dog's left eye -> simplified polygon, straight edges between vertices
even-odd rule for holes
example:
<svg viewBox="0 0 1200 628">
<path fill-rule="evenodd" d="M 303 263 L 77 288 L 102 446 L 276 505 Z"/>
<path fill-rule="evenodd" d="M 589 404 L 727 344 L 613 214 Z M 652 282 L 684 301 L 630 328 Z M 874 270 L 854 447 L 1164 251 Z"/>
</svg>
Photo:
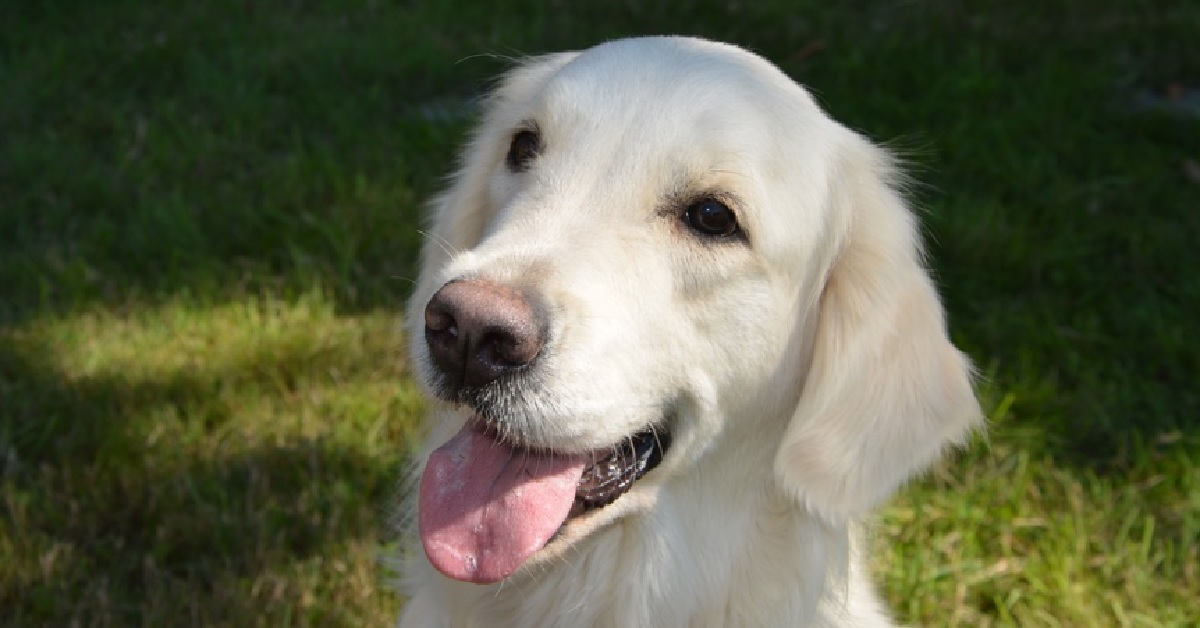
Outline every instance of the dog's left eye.
<svg viewBox="0 0 1200 628">
<path fill-rule="evenodd" d="M 725 237 L 736 235 L 740 229 L 732 209 L 715 199 L 705 199 L 691 205 L 687 208 L 683 217 L 688 226 L 697 232 L 708 236 Z"/>
<path fill-rule="evenodd" d="M 513 137 L 506 158 L 506 163 L 509 169 L 514 172 L 522 172 L 528 169 L 530 163 L 540 151 L 541 146 L 540 138 L 536 132 L 529 130 L 523 130 L 516 133 Z"/>
</svg>

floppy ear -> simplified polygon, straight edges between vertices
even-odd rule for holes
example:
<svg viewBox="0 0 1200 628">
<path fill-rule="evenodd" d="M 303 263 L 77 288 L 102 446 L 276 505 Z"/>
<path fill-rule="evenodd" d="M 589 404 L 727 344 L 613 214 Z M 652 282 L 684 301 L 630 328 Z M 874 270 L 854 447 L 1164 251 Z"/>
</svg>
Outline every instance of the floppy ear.
<svg viewBox="0 0 1200 628">
<path fill-rule="evenodd" d="M 831 209 L 839 243 L 820 296 L 810 365 L 798 404 L 775 459 L 775 473 L 786 489 L 813 511 L 834 518 L 863 513 L 889 496 L 910 476 L 934 462 L 948 444 L 962 443 L 981 415 L 971 387 L 971 364 L 948 340 L 943 312 L 935 288 L 923 264 L 917 222 L 894 187 L 895 171 L 886 154 L 859 138 L 847 149 L 832 181 Z"/>
</svg>

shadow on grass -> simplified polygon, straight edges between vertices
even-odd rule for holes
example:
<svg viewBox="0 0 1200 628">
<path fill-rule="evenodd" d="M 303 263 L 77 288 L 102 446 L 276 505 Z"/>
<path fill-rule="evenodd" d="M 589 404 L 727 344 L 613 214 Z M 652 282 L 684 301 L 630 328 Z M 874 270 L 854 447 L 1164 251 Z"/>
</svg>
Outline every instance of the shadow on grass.
<svg viewBox="0 0 1200 628">
<path fill-rule="evenodd" d="M 129 381 L 116 374 L 80 379 L 66 378 L 41 356 L 0 343 L 0 527 L 8 541 L 0 547 L 0 603 L 8 625 L 68 625 L 77 620 L 89 625 L 277 625 L 302 620 L 325 625 L 360 625 L 364 611 L 394 606 L 395 600 L 377 589 L 379 572 L 373 559 L 383 533 L 380 517 L 393 492 L 405 449 L 395 430 L 374 436 L 387 442 L 367 443 L 323 431 L 307 436 L 294 429 L 261 424 L 262 434 L 248 434 L 236 424 L 248 421 L 236 404 L 214 401 L 221 386 L 236 387 L 270 372 L 291 373 L 300 389 L 321 364 L 304 364 L 305 356 L 273 356 L 271 361 L 242 363 L 229 371 L 201 376 L 178 374 L 163 380 Z"/>
<path fill-rule="evenodd" d="M 362 6 L 256 6 L 252 3 L 184 8 L 126 2 L 100 8 L 70 1 L 0 9 L 16 27 L 0 35 L 0 121 L 5 133 L 0 148 L 0 285 L 0 325 L 16 325 L 45 315 L 102 307 L 121 309 L 181 296 L 205 303 L 266 292 L 285 295 L 323 287 L 346 312 L 400 305 L 419 239 L 418 206 L 450 164 L 450 151 L 464 129 L 457 119 L 434 124 L 409 114 L 425 97 L 414 91 L 431 67 L 400 33 L 412 28 L 406 11 Z"/>
</svg>

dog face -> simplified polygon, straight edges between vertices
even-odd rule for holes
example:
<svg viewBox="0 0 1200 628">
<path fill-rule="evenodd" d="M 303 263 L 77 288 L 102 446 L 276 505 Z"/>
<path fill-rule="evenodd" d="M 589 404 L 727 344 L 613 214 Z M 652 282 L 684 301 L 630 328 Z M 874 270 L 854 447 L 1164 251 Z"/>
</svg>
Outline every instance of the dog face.
<svg viewBox="0 0 1200 628">
<path fill-rule="evenodd" d="M 875 504 L 968 428 L 977 413 L 964 358 L 946 340 L 940 305 L 923 268 L 913 218 L 891 185 L 892 167 L 883 153 L 826 116 L 805 91 L 768 63 L 735 47 L 690 39 L 656 38 L 611 42 L 588 51 L 537 58 L 510 73 L 497 89 L 449 190 L 437 199 L 407 322 L 418 378 L 435 402 L 434 450 L 421 482 L 421 529 L 426 552 L 441 572 L 477 583 L 504 579 L 525 564 L 560 551 L 607 524 L 653 507 L 657 491 L 735 443 L 761 443 L 761 473 L 810 511 L 833 518 L 857 513 Z M 478 515 L 487 503 L 499 515 Z"/>
</svg>

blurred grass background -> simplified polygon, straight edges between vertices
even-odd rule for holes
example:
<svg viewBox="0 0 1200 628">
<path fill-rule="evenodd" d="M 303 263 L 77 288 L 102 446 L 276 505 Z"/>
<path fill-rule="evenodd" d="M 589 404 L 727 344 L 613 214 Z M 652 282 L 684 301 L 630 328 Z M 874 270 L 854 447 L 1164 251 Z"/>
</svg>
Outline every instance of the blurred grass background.
<svg viewBox="0 0 1200 628">
<path fill-rule="evenodd" d="M 1183 0 L 974 0 L 701 2 L 260 0 L 162 1 L 14 0 L 0 3 L 0 626 L 387 626 L 402 605 L 378 559 L 390 539 L 384 520 L 422 405 L 406 374 L 396 322 L 413 273 L 420 202 L 436 189 L 473 114 L 471 100 L 506 63 L 499 57 L 584 47 L 615 36 L 678 32 L 732 41 L 762 53 L 812 90 L 835 118 L 903 151 L 913 163 L 936 267 L 957 342 L 979 363 L 990 435 L 898 497 L 876 522 L 877 578 L 900 619 L 918 625 L 1191 626 L 1200 615 L 1200 379 L 1196 322 L 1200 307 L 1200 4 Z"/>
</svg>

